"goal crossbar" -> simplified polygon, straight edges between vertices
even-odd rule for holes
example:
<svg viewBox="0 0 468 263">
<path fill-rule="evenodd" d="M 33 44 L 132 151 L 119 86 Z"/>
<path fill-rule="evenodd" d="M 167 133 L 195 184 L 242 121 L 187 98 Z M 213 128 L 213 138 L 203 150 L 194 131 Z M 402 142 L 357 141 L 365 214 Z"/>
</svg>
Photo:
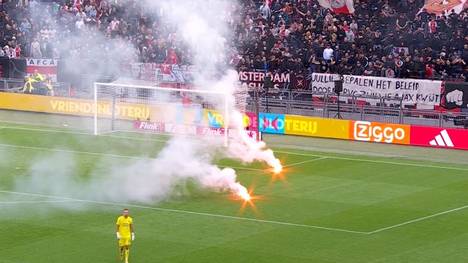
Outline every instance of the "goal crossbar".
<svg viewBox="0 0 468 263">
<path fill-rule="evenodd" d="M 175 88 L 166 87 L 148 86 L 139 85 L 127 84 L 122 84 L 102 83 L 96 82 L 95 85 L 96 86 L 118 87 L 122 87 L 124 88 L 126 87 L 147 89 L 154 90 L 172 91 L 185 92 L 195 93 L 208 94 L 227 95 L 227 93 L 225 92 L 220 91 L 202 90 L 191 89 Z"/>
</svg>

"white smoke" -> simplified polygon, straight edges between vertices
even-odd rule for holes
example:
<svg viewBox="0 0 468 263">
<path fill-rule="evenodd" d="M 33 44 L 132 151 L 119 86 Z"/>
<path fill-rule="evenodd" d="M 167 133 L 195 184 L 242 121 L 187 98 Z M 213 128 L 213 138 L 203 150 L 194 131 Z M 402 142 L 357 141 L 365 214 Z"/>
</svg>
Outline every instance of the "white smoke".
<svg viewBox="0 0 468 263">
<path fill-rule="evenodd" d="M 229 128 L 234 130 L 227 152 L 229 156 L 249 163 L 255 161 L 264 161 L 276 170 L 281 169 L 281 163 L 267 147 L 264 142 L 258 142 L 245 134 L 242 114 L 235 107 L 236 99 L 234 95 L 239 87 L 237 72 L 226 66 L 229 47 L 228 43 L 233 36 L 232 31 L 234 24 L 234 13 L 238 8 L 237 1 L 227 0 L 188 0 L 158 1 L 154 2 L 147 0 L 147 5 L 156 5 L 160 7 L 167 18 L 177 26 L 178 32 L 184 39 L 194 54 L 194 64 L 198 74 L 195 75 L 195 88 L 225 92 L 228 99 L 229 123 Z M 220 112 L 224 111 L 223 99 L 214 102 Z"/>
<path fill-rule="evenodd" d="M 81 161 L 74 154 L 63 152 L 37 158 L 33 163 L 28 172 L 29 176 L 16 180 L 15 190 L 19 192 L 30 192 L 33 188 L 34 192 L 57 197 L 71 197 L 85 200 L 108 201 L 129 201 L 148 202 L 161 201 L 171 195 L 174 188 L 178 185 L 188 182 L 192 182 L 203 188 L 207 188 L 218 191 L 230 190 L 240 194 L 248 192 L 245 188 L 236 181 L 236 175 L 234 170 L 230 168 L 222 169 L 212 164 L 216 156 L 216 150 L 207 146 L 202 140 L 196 141 L 189 138 L 175 137 L 168 142 L 167 147 L 159 153 L 155 159 L 145 158 L 118 163 L 103 159 L 99 160 L 100 164 L 86 179 L 79 175 Z M 61 206 L 70 204 L 67 203 L 57 203 Z M 104 163 L 114 165 L 105 167 Z"/>
<path fill-rule="evenodd" d="M 188 0 L 156 1 L 146 0 L 143 4 L 157 11 L 177 29 L 177 33 L 189 48 L 192 55 L 192 61 L 196 70 L 195 87 L 199 89 L 225 92 L 225 98 L 207 95 L 205 99 L 223 113 L 227 97 L 229 118 L 225 118 L 225 123 L 231 131 L 228 148 L 224 148 L 222 140 L 183 138 L 174 136 L 155 159 L 145 159 L 117 165 L 103 175 L 98 172 L 91 173 L 91 179 L 77 180 L 80 175 L 75 173 L 78 169 L 75 158 L 52 156 L 36 162 L 32 165 L 30 177 L 17 182 L 16 189 L 19 191 L 38 192 L 56 195 L 76 196 L 108 201 L 132 201 L 149 202 L 162 200 L 170 196 L 174 188 L 182 182 L 193 181 L 201 187 L 222 191 L 229 191 L 245 199 L 249 198 L 247 189 L 237 181 L 236 172 L 230 168 L 222 169 L 212 163 L 219 157 L 230 157 L 249 163 L 256 161 L 264 161 L 277 171 L 282 166 L 271 150 L 267 149 L 265 144 L 247 136 L 244 131 L 242 114 L 235 107 L 236 99 L 234 95 L 238 87 L 238 74 L 226 65 L 229 47 L 234 24 L 233 13 L 238 8 L 235 0 Z M 77 42 L 87 41 L 90 37 L 77 36 Z M 132 50 L 133 46 L 129 42 L 125 50 Z M 94 38 L 101 42 L 102 35 Z"/>
</svg>

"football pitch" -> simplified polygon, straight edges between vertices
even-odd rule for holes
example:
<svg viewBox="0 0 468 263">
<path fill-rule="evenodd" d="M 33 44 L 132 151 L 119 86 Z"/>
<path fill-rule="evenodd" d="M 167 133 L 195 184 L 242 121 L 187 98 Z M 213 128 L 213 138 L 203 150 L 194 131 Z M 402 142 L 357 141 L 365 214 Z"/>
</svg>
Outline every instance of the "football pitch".
<svg viewBox="0 0 468 263">
<path fill-rule="evenodd" d="M 104 174 L 113 166 L 156 157 L 168 138 L 162 136 L 121 132 L 102 136 L 94 136 L 64 128 L 15 124 L 1 121 L 0 126 L 0 245 L 0 263 L 119 262 L 115 232 L 115 221 L 122 208 L 128 207 L 134 219 L 136 237 L 130 254 L 130 262 L 372 262 L 467 262 L 468 255 L 468 152 L 443 151 L 437 160 L 431 160 L 430 156 L 438 154 L 437 150 L 423 149 L 414 150 L 427 155 L 414 158 L 397 152 L 411 151 L 411 147 L 380 146 L 374 152 L 361 150 L 374 145 L 298 138 L 269 137 L 275 151 L 286 167 L 284 178 L 273 178 L 260 163 L 246 165 L 230 160 L 219 160 L 217 164 L 236 168 L 239 182 L 253 189 L 258 198 L 253 207 L 231 199 L 229 194 L 202 190 L 189 183 L 180 186 L 168 200 L 156 203 L 125 203 L 102 201 L 78 197 L 71 193 L 44 191 L 29 192 L 17 190 L 15 182 L 30 177 L 32 163 L 47 156 L 66 156 L 76 163 L 65 168 L 78 181 L 90 180 L 91 170 Z M 49 158 L 50 177 L 62 172 L 64 165 Z M 338 144 L 348 147 L 346 151 L 334 151 L 326 146 Z M 293 140 L 300 140 L 295 147 L 287 147 Z M 386 155 L 385 148 L 392 149 L 393 153 Z"/>
</svg>

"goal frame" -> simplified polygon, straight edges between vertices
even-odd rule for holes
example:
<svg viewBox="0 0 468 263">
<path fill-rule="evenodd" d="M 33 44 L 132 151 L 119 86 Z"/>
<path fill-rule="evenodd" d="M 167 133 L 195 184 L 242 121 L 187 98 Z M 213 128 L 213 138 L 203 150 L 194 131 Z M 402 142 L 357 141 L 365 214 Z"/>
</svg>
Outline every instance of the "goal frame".
<svg viewBox="0 0 468 263">
<path fill-rule="evenodd" d="M 93 119 L 94 123 L 93 127 L 95 136 L 99 135 L 98 130 L 98 87 L 100 86 L 114 88 L 133 88 L 140 89 L 159 90 L 169 92 L 174 91 L 179 92 L 183 92 L 201 94 L 210 94 L 219 95 L 223 98 L 224 106 L 224 145 L 228 147 L 229 139 L 229 127 L 230 123 L 229 104 L 229 100 L 230 96 L 227 92 L 217 91 L 203 90 L 180 88 L 161 87 L 155 86 L 150 86 L 127 84 L 113 83 L 93 82 L 93 109 L 94 115 Z M 115 109 L 112 110 L 114 115 Z"/>
</svg>

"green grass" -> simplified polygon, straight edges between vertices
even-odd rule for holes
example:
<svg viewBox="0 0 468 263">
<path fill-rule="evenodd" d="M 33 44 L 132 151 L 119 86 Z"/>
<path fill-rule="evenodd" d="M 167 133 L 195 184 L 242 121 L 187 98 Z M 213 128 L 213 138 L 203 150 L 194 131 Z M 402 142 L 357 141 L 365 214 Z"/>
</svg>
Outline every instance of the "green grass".
<svg viewBox="0 0 468 263">
<path fill-rule="evenodd" d="M 24 125 L 14 127 L 4 123 L 0 128 L 0 230 L 0 263 L 118 262 L 114 226 L 115 220 L 123 206 L 129 206 L 135 221 L 136 237 L 131 254 L 131 262 L 388 262 L 465 262 L 468 258 L 468 209 L 464 209 L 468 204 L 468 165 L 448 163 L 436 163 L 410 159 L 304 151 L 285 148 L 275 149 L 278 155 L 288 167 L 285 180 L 272 181 L 271 176 L 263 171 L 264 165 L 257 163 L 247 166 L 232 160 L 219 160 L 220 165 L 237 167 L 240 182 L 248 186 L 254 186 L 255 194 L 263 197 L 255 202 L 256 211 L 248 206 L 241 212 L 241 202 L 231 200 L 228 194 L 203 191 L 188 184 L 185 195 L 173 197 L 161 203 L 131 204 L 81 202 L 43 196 L 13 193 L 15 181 L 28 178 L 33 161 L 50 156 L 71 156 L 78 165 L 70 168 L 77 179 L 88 180 L 96 170 L 103 175 L 114 165 L 127 165 L 140 158 L 154 157 L 163 148 L 165 138 L 150 135 L 118 134 L 97 137 L 63 131 L 42 130 Z M 75 209 L 62 209 L 63 203 L 47 203 L 60 200 Z M 52 160 L 50 166 L 51 172 L 59 165 Z M 63 196 L 73 197 L 72 193 Z"/>
</svg>

